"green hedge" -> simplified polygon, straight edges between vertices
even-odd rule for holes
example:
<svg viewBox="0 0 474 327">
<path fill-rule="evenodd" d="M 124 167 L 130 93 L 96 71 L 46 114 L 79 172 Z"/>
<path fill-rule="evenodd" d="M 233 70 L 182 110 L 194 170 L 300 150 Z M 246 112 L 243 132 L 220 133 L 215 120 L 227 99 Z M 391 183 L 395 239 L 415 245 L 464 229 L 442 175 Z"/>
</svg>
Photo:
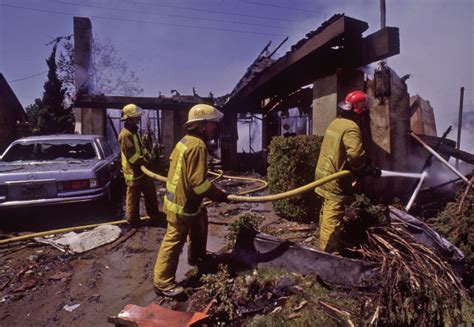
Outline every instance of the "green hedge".
<svg viewBox="0 0 474 327">
<path fill-rule="evenodd" d="M 287 138 L 280 136 L 273 138 L 269 148 L 268 160 L 269 166 L 268 171 L 269 191 L 273 194 L 287 191 L 314 181 L 315 169 L 322 141 L 322 137 L 310 135 L 301 135 Z M 287 219 L 306 222 L 313 220 L 318 216 L 320 204 L 314 192 L 311 191 L 292 198 L 274 202 L 273 205 L 276 212 Z"/>
</svg>

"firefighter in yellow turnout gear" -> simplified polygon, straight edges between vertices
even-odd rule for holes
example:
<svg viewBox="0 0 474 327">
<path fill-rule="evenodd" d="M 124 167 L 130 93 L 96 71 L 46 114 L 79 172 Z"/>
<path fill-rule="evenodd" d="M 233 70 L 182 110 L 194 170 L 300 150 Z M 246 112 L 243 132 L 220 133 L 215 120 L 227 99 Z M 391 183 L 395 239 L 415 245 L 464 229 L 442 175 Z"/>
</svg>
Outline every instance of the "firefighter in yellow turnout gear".
<svg viewBox="0 0 474 327">
<path fill-rule="evenodd" d="M 176 296 L 183 292 L 183 288 L 175 284 L 175 276 L 180 253 L 189 235 L 188 264 L 193 265 L 206 260 L 206 253 L 208 218 L 205 208 L 201 207 L 203 198 L 206 197 L 216 201 L 227 201 L 227 194 L 213 185 L 207 178 L 207 168 L 208 153 L 205 141 L 214 137 L 217 129 L 217 125 L 223 116 L 220 111 L 210 105 L 200 104 L 192 107 L 189 112 L 188 119 L 185 125 L 187 129 L 187 135 L 177 143 L 170 157 L 170 168 L 168 174 L 168 181 L 166 185 L 166 194 L 164 198 L 164 210 L 167 216 L 168 225 L 167 230 L 160 247 L 154 271 L 154 287 L 158 294 L 169 296 Z"/>
<path fill-rule="evenodd" d="M 158 205 L 155 185 L 152 178 L 148 177 L 141 171 L 140 166 L 148 164 L 150 156 L 143 144 L 138 130 L 138 126 L 142 112 L 141 108 L 133 104 L 127 104 L 122 110 L 122 115 L 121 120 L 125 122 L 125 126 L 120 132 L 118 140 L 121 154 L 122 168 L 127 189 L 126 194 L 126 209 L 125 218 L 130 225 L 137 226 L 140 221 L 140 216 L 139 207 L 141 194 L 143 193 L 145 202 L 146 211 L 152 220 L 158 220 L 160 216 Z"/>
<path fill-rule="evenodd" d="M 344 102 L 339 105 L 337 118 L 328 126 L 323 139 L 314 177 L 320 179 L 346 169 L 352 170 L 354 176 L 363 176 L 368 175 L 377 176 L 381 171 L 376 168 L 372 168 L 364 150 L 360 128 L 355 120 L 367 109 L 367 95 L 361 91 L 355 91 L 348 94 Z M 330 182 L 316 188 L 315 192 L 324 199 L 320 214 L 320 249 L 327 252 L 338 254 L 341 249 L 341 243 L 340 236 L 345 209 L 345 205 L 353 201 L 353 195 L 352 176 L 347 176 Z"/>
</svg>

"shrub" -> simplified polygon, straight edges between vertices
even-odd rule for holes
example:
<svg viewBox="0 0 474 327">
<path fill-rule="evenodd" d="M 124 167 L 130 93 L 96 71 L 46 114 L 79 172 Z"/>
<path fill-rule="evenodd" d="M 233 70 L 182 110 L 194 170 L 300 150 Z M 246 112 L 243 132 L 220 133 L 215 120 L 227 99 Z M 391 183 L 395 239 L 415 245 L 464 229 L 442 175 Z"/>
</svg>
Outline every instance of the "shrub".
<svg viewBox="0 0 474 327">
<path fill-rule="evenodd" d="M 436 217 L 429 219 L 428 222 L 431 226 L 443 235 L 453 244 L 461 250 L 465 256 L 465 264 L 466 268 L 464 272 L 464 282 L 468 288 L 474 285 L 474 210 L 474 191 L 471 189 L 469 193 L 467 193 L 460 211 L 459 206 L 462 200 L 463 193 L 459 192 L 456 197 L 456 201 L 447 203 L 445 209 L 439 213 Z"/>
<path fill-rule="evenodd" d="M 238 235 L 241 229 L 254 230 L 258 230 L 260 226 L 264 219 L 264 217 L 260 215 L 249 212 L 242 215 L 234 222 L 229 226 L 229 231 L 226 237 L 228 241 L 227 248 L 229 249 L 233 249 L 235 245 Z"/>
<path fill-rule="evenodd" d="M 315 175 L 315 169 L 322 141 L 322 137 L 301 135 L 292 137 L 274 137 L 270 145 L 268 158 L 269 166 L 268 171 L 269 191 L 273 194 L 284 192 L 304 185 L 314 181 Z M 320 200 L 315 196 L 314 192 L 311 191 L 292 198 L 274 202 L 273 205 L 276 212 L 286 218 L 291 220 L 304 221 L 312 220 L 320 206 Z"/>
</svg>

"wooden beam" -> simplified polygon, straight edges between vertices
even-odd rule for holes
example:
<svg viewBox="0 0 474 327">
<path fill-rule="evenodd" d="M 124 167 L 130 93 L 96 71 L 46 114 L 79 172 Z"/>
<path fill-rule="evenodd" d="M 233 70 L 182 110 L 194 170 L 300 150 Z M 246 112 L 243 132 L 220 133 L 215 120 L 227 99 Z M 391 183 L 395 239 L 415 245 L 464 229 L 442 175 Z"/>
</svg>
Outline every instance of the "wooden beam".
<svg viewBox="0 0 474 327">
<path fill-rule="evenodd" d="M 395 27 L 386 27 L 370 35 L 363 39 L 363 53 L 362 57 L 363 59 L 360 65 L 364 65 L 387 58 L 400 53 L 399 29 Z"/>
<path fill-rule="evenodd" d="M 313 97 L 313 92 L 312 88 L 308 87 L 309 88 L 304 88 L 297 91 L 293 93 L 282 99 L 274 100 L 269 102 L 266 106 L 262 108 L 262 112 L 266 115 L 272 112 L 275 112 L 297 107 L 303 109 L 311 108 L 312 101 Z"/>
<path fill-rule="evenodd" d="M 441 154 L 447 155 L 463 161 L 470 164 L 474 164 L 474 154 L 464 151 L 456 149 L 455 146 L 456 142 L 446 138 L 446 143 L 441 144 L 438 148 L 437 151 Z M 429 146 L 434 147 L 437 143 L 440 138 L 438 137 L 434 137 L 430 136 L 420 135 L 423 141 L 425 141 Z"/>
<path fill-rule="evenodd" d="M 90 95 L 83 94 L 78 96 L 74 103 L 74 107 L 100 108 L 109 108 L 122 109 L 126 104 L 133 103 L 145 109 L 174 110 L 187 110 L 194 105 L 200 103 L 213 103 L 214 98 L 195 98 L 183 96 L 181 97 L 142 97 L 120 96 Z"/>
</svg>

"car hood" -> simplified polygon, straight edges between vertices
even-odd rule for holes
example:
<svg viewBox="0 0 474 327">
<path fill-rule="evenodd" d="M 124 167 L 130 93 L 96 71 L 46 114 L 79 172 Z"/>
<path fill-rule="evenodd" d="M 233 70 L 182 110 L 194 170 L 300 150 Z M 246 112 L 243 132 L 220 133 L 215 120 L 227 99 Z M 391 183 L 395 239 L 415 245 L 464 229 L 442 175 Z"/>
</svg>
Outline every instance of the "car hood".
<svg viewBox="0 0 474 327">
<path fill-rule="evenodd" d="M 95 159 L 93 160 L 71 160 L 57 161 L 29 162 L 22 162 L 18 161 L 14 162 L 0 162 L 0 181 L 7 181 L 27 179 L 58 179 L 56 180 L 66 179 L 68 175 L 78 179 L 87 178 L 92 178 L 95 167 L 99 165 L 99 160 Z M 30 177 L 33 173 L 34 177 Z M 30 178 L 26 178 L 29 174 Z"/>
</svg>

